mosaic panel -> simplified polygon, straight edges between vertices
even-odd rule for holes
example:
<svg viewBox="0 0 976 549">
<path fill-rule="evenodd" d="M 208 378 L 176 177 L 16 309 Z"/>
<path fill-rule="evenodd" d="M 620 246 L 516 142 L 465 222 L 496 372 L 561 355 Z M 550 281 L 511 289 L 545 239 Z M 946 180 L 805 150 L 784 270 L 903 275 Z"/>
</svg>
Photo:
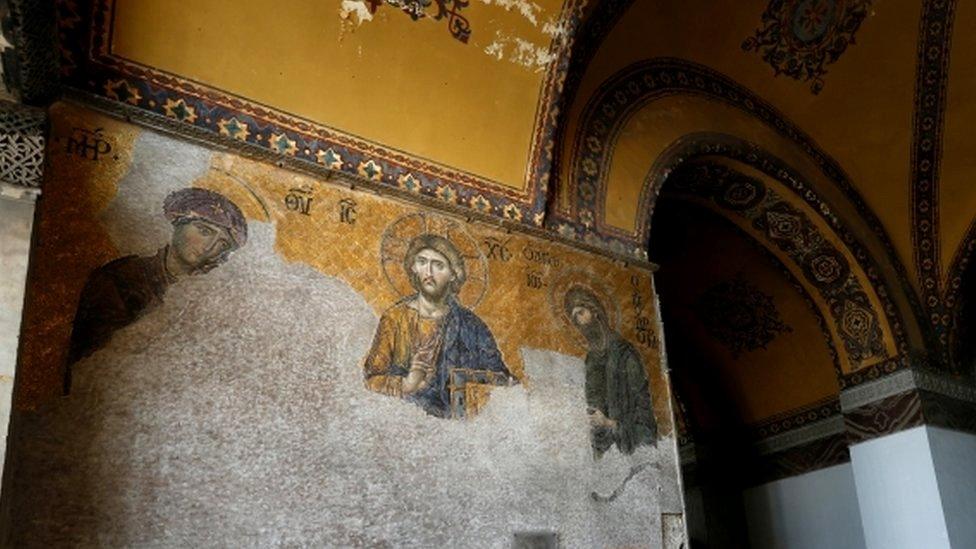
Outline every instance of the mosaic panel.
<svg viewBox="0 0 976 549">
<path fill-rule="evenodd" d="M 14 444 L 11 506 L 17 545 L 61 545 L 87 539 L 110 545 L 219 544 L 474 546 L 511 543 L 517 533 L 552 532 L 567 546 L 635 545 L 673 529 L 661 516 L 682 514 L 669 383 L 661 364 L 656 303 L 649 265 L 628 265 L 569 245 L 349 187 L 347 180 L 326 182 L 135 128 L 75 107 L 55 107 L 47 198 L 39 210 L 38 233 L 46 248 L 34 256 L 17 397 L 20 438 Z"/>
</svg>

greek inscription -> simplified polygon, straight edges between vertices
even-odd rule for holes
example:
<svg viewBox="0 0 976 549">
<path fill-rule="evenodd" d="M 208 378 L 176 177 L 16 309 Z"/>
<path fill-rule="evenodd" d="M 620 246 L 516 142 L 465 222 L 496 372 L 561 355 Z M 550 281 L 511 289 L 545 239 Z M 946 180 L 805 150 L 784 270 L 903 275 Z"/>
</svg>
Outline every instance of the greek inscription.
<svg viewBox="0 0 976 549">
<path fill-rule="evenodd" d="M 641 283 L 641 277 L 635 273 L 630 276 L 630 283 L 633 289 L 631 295 L 631 302 L 638 316 L 642 313 L 644 307 L 649 301 L 648 297 L 643 294 L 640 289 Z"/>
<path fill-rule="evenodd" d="M 65 154 L 79 156 L 94 161 L 98 160 L 100 156 L 106 155 L 110 153 L 112 149 L 111 142 L 102 134 L 103 128 L 98 128 L 91 130 L 79 127 L 74 127 L 65 142 Z"/>
<path fill-rule="evenodd" d="M 289 211 L 297 212 L 303 215 L 310 215 L 310 210 L 313 199 L 311 195 L 311 189 L 307 188 L 292 188 L 286 196 L 284 200 L 285 206 Z"/>
<path fill-rule="evenodd" d="M 550 252 L 530 246 L 527 246 L 522 249 L 522 254 L 523 258 L 531 262 L 543 265 L 547 265 L 556 268 L 558 268 L 560 264 L 560 259 Z"/>
<path fill-rule="evenodd" d="M 356 224 L 357 216 L 357 205 L 356 201 L 350 198 L 344 198 L 339 201 L 339 219 L 341 223 L 352 225 Z"/>
<path fill-rule="evenodd" d="M 658 349 L 658 341 L 657 336 L 651 325 L 650 319 L 639 315 L 636 320 L 636 325 L 637 339 L 640 344 L 651 349 Z"/>
<path fill-rule="evenodd" d="M 546 286 L 543 275 L 544 276 L 542 272 L 533 270 L 529 270 L 526 274 L 526 286 L 533 289 L 540 289 Z"/>
<path fill-rule="evenodd" d="M 507 262 L 513 257 L 507 246 L 510 239 L 503 241 L 494 237 L 486 237 L 483 242 L 483 243 L 487 250 L 486 255 L 489 260 L 495 260 L 505 262 Z"/>
</svg>

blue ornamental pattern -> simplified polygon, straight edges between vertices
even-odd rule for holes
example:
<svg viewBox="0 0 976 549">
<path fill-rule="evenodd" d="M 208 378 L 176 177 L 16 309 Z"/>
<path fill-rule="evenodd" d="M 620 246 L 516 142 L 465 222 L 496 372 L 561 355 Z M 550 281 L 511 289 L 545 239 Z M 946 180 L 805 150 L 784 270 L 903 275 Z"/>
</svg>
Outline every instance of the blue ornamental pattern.
<svg viewBox="0 0 976 549">
<path fill-rule="evenodd" d="M 848 47 L 855 43 L 855 34 L 866 16 L 872 0 L 772 0 L 762 16 L 762 27 L 742 43 L 743 50 L 760 53 L 765 61 L 771 65 L 777 75 L 784 74 L 794 79 L 809 82 L 811 93 L 816 94 L 823 90 L 826 66 L 836 62 Z"/>
</svg>

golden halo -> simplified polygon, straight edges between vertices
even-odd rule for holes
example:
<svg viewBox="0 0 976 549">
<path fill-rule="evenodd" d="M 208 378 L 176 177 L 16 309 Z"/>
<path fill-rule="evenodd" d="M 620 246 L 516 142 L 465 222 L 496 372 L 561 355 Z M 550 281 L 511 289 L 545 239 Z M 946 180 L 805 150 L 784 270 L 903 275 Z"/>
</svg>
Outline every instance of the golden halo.
<svg viewBox="0 0 976 549">
<path fill-rule="evenodd" d="M 567 314 L 564 305 L 564 298 L 568 291 L 575 287 L 579 287 L 592 293 L 600 303 L 606 313 L 609 326 L 612 330 L 619 332 L 620 328 L 621 311 L 618 302 L 609 286 L 589 272 L 580 268 L 567 268 L 555 273 L 549 286 L 548 300 L 552 312 L 576 338 L 578 342 L 585 343 L 582 335 Z"/>
<path fill-rule="evenodd" d="M 456 298 L 459 302 L 470 309 L 475 309 L 485 296 L 488 286 L 488 270 L 487 259 L 475 240 L 461 222 L 440 215 L 424 212 L 419 212 L 400 217 L 388 226 L 381 239 L 380 254 L 383 273 L 390 287 L 402 298 L 417 293 L 403 267 L 404 257 L 413 239 L 424 234 L 433 234 L 447 239 L 455 246 L 464 260 L 467 278 Z"/>
</svg>

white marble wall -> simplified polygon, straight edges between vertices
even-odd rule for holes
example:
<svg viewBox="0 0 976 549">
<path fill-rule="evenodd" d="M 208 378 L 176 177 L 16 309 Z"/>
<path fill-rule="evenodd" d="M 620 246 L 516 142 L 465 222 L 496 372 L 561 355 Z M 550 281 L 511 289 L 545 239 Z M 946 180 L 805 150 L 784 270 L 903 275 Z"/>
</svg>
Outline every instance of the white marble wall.
<svg viewBox="0 0 976 549">
<path fill-rule="evenodd" d="M 0 437 L 0 469 L 3 462 L 11 404 L 11 400 L 19 337 L 34 208 L 33 198 L 17 199 L 7 198 L 0 194 Z"/>
<path fill-rule="evenodd" d="M 744 499 L 750 542 L 755 549 L 787 548 L 794 549 L 863 549 L 865 545 L 851 464 L 843 464 L 780 480 L 755 487 L 745 491 Z"/>
<path fill-rule="evenodd" d="M 927 432 L 935 468 L 946 526 L 951 546 L 957 548 L 976 547 L 976 435 L 934 427 L 928 427 Z"/>
<path fill-rule="evenodd" d="M 928 439 L 928 427 L 921 426 L 851 446 L 851 456 L 865 537 L 868 548 L 903 549 L 947 549 L 951 547 L 934 463 Z"/>
</svg>

